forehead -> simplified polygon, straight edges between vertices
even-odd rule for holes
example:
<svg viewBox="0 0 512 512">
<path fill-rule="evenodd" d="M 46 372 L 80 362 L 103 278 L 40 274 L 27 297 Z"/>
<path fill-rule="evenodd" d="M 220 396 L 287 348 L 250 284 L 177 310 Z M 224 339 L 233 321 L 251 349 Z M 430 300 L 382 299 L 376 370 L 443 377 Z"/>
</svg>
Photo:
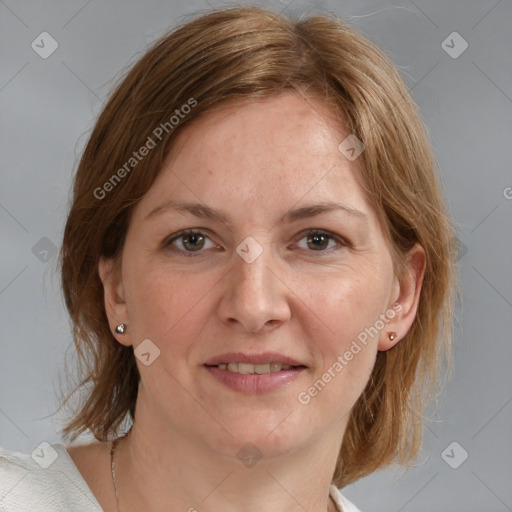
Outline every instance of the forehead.
<svg viewBox="0 0 512 512">
<path fill-rule="evenodd" d="M 195 150 L 193 155 L 186 156 L 199 159 L 207 157 L 212 167 L 218 159 L 237 158 L 244 162 L 249 151 L 256 163 L 267 162 L 277 156 L 282 157 L 286 155 L 286 162 L 298 159 L 304 160 L 307 155 L 311 158 L 325 155 L 328 148 L 332 151 L 346 135 L 341 119 L 335 117 L 331 109 L 320 102 L 304 98 L 296 92 L 290 92 L 265 98 L 232 99 L 220 104 L 213 110 L 202 115 L 178 134 L 168 158 L 169 163 L 180 156 L 182 147 L 193 145 Z M 272 149 L 270 153 L 262 153 L 261 148 Z"/>
<path fill-rule="evenodd" d="M 200 116 L 178 134 L 166 159 L 162 170 L 141 204 L 142 210 L 147 211 L 158 201 L 173 199 L 185 199 L 203 202 L 216 208 L 226 206 L 243 206 L 246 212 L 257 212 L 271 204 L 289 208 L 300 201 L 343 201 L 350 206 L 371 210 L 370 205 L 359 182 L 357 161 L 349 161 L 338 149 L 340 142 L 349 135 L 341 121 L 326 104 L 304 98 L 297 93 L 291 92 L 267 98 L 254 100 L 231 100 L 222 104 L 214 110 Z"/>
</svg>

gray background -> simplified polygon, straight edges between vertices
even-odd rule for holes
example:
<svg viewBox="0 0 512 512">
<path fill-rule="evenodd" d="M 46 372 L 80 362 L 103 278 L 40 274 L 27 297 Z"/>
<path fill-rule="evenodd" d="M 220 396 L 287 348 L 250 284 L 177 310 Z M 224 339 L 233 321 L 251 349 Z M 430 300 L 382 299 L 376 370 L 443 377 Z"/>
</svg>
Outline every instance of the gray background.
<svg viewBox="0 0 512 512">
<path fill-rule="evenodd" d="M 424 449 L 416 467 L 405 474 L 398 470 L 381 471 L 343 490 L 363 511 L 512 511 L 512 371 L 512 319 L 512 229 L 512 4 L 511 0 L 451 1 L 432 0 L 296 2 L 255 2 L 279 11 L 332 12 L 352 22 L 392 58 L 402 71 L 422 111 L 439 160 L 450 208 L 457 222 L 461 249 L 459 263 L 464 303 L 457 315 L 455 330 L 455 373 L 441 400 L 433 422 L 427 423 Z M 115 78 L 142 53 L 150 42 L 193 12 L 224 4 L 212 0 L 166 1 L 0 1 L 0 173 L 1 272 L 0 279 L 0 446 L 30 453 L 41 441 L 60 442 L 61 417 L 53 416 L 60 388 L 66 389 L 65 359 L 72 357 L 68 322 L 60 295 L 54 253 L 61 240 L 72 176 L 76 161 Z M 43 60 L 30 45 L 45 30 L 59 43 L 56 52 Z M 470 46 L 455 59 L 444 50 L 448 44 L 457 53 L 463 41 L 447 37 L 456 30 Z M 453 442 L 459 443 L 447 449 L 452 466 L 461 462 L 464 449 L 470 456 L 455 470 L 440 455 Z"/>
</svg>

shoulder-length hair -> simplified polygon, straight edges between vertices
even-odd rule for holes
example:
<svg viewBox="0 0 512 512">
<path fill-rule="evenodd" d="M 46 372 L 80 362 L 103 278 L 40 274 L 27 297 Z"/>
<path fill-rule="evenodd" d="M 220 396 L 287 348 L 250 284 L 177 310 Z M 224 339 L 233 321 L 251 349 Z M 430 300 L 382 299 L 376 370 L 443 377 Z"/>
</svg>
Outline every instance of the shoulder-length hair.
<svg viewBox="0 0 512 512">
<path fill-rule="evenodd" d="M 293 20 L 257 7 L 243 7 L 211 11 L 184 24 L 157 41 L 129 71 L 105 104 L 83 153 L 74 180 L 73 196 L 60 255 L 63 293 L 73 326 L 74 342 L 78 356 L 80 382 L 63 401 L 63 406 L 75 391 L 89 385 L 78 410 L 62 431 L 72 441 L 88 428 L 97 440 L 105 442 L 115 435 L 127 414 L 134 420 L 139 378 L 133 350 L 118 343 L 111 333 L 103 302 L 103 289 L 98 272 L 99 257 L 116 257 L 121 253 L 132 209 L 151 187 L 178 132 L 194 120 L 229 99 L 269 97 L 290 90 L 330 104 L 339 117 L 339 124 L 363 142 L 366 150 L 359 156 L 360 179 L 377 213 L 392 252 L 397 276 L 403 271 L 404 254 L 418 241 L 426 252 L 426 266 L 417 315 L 407 335 L 392 349 L 378 353 L 369 382 L 351 411 L 332 482 L 340 488 L 391 463 L 412 464 L 420 451 L 422 436 L 422 419 L 427 403 L 436 395 L 443 360 L 446 377 L 451 371 L 451 323 L 455 277 L 454 230 L 440 191 L 437 165 L 422 119 L 402 77 L 386 55 L 347 23 L 326 15 Z"/>
</svg>

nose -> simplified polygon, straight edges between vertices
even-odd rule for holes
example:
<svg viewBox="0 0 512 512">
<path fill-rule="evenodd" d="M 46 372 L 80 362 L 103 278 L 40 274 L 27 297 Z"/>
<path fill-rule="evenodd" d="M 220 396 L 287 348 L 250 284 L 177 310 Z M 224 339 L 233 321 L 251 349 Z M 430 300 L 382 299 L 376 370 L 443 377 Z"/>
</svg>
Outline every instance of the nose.
<svg viewBox="0 0 512 512">
<path fill-rule="evenodd" d="M 290 290 L 286 285 L 270 248 L 265 247 L 262 253 L 251 264 L 237 254 L 234 255 L 234 265 L 223 281 L 225 288 L 219 307 L 218 312 L 223 322 L 229 324 L 231 328 L 235 328 L 242 332 L 256 333 L 273 329 L 289 320 L 291 316 L 289 301 Z"/>
</svg>

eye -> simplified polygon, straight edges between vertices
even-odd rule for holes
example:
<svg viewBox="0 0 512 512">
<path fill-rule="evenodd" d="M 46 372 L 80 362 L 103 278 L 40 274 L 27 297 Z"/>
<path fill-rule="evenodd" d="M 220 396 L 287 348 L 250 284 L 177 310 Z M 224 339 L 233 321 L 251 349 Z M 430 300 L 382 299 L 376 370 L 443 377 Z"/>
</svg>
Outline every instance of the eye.
<svg viewBox="0 0 512 512">
<path fill-rule="evenodd" d="M 202 249 L 215 248 L 219 248 L 206 234 L 196 229 L 187 229 L 174 234 L 163 242 L 163 246 L 171 249 L 183 255 L 190 256 L 201 255 Z M 339 248 L 349 246 L 348 242 L 338 236 L 326 231 L 313 229 L 306 232 L 299 241 L 306 240 L 306 247 L 299 245 L 300 248 L 308 249 L 312 252 L 324 253 L 329 252 L 337 245 Z"/>
<path fill-rule="evenodd" d="M 207 236 L 200 231 L 192 229 L 188 229 L 179 232 L 173 235 L 164 242 L 164 247 L 169 247 L 182 253 L 198 253 L 204 248 L 213 248 L 218 246 L 211 241 L 208 236 Z M 207 239 L 210 243 L 209 247 L 206 241 Z M 193 256 L 193 254 L 188 255 Z"/>
<path fill-rule="evenodd" d="M 308 231 L 306 235 L 301 238 L 300 240 L 306 239 L 307 248 L 311 249 L 314 252 L 330 252 L 330 250 L 337 245 L 343 247 L 348 245 L 348 243 L 339 237 L 331 233 L 320 230 L 314 229 Z M 332 243 L 330 246 L 330 241 Z"/>
</svg>

